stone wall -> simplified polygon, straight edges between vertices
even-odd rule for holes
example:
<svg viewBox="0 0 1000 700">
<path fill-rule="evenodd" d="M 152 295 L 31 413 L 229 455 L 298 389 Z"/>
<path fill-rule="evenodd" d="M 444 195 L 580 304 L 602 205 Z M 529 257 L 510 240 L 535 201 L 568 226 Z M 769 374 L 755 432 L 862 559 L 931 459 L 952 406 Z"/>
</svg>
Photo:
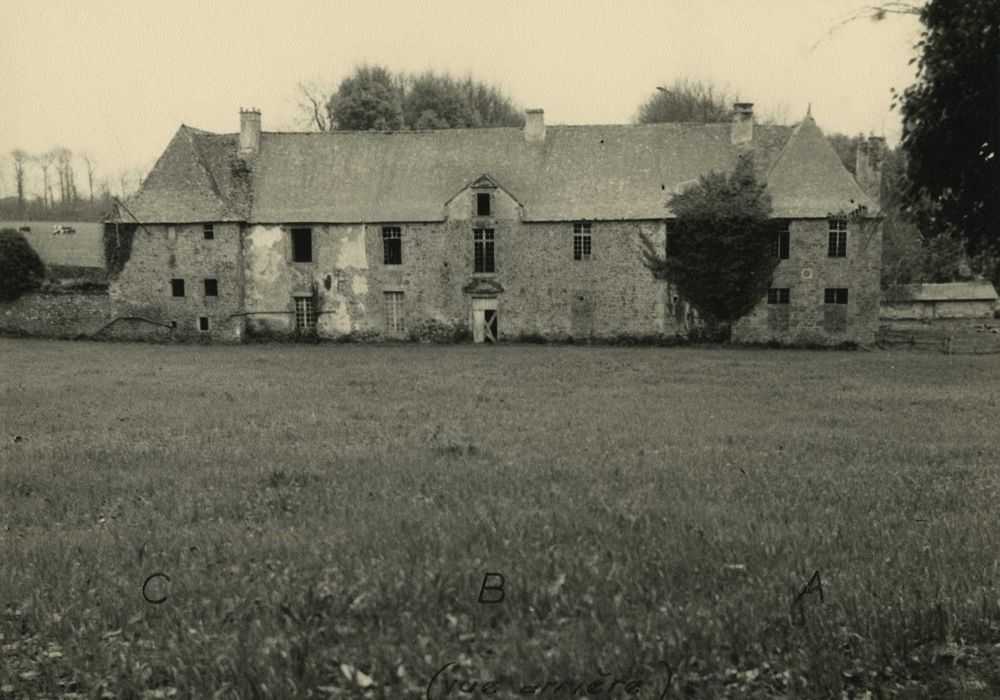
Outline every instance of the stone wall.
<svg viewBox="0 0 1000 700">
<path fill-rule="evenodd" d="M 83 335 L 89 335 L 99 330 L 111 321 L 111 305 L 108 293 L 63 293 L 36 292 L 26 294 L 12 302 L 0 302 L 0 334 L 25 335 L 45 337 L 71 338 Z"/>
<path fill-rule="evenodd" d="M 803 344 L 873 343 L 878 326 L 879 313 L 882 236 L 880 220 L 850 221 L 848 225 L 846 258 L 828 258 L 829 227 L 828 220 L 793 220 L 790 225 L 789 258 L 781 261 L 774 275 L 773 288 L 789 288 L 789 305 L 769 305 L 765 300 L 749 315 L 737 323 L 734 329 L 734 339 L 745 342 L 762 342 L 773 341 Z M 843 286 L 849 290 L 846 308 L 835 309 L 824 303 L 824 289 Z M 836 330 L 837 314 L 843 314 L 844 330 Z M 787 322 L 787 331 L 782 329 Z"/>
<path fill-rule="evenodd" d="M 175 326 L 170 335 L 180 338 L 207 338 L 235 341 L 243 335 L 243 279 L 241 226 L 233 223 L 214 223 L 214 239 L 205 240 L 202 224 L 141 226 L 135 232 L 130 256 L 121 272 L 112 278 L 109 286 L 113 317 L 129 321 L 114 324 L 125 337 L 163 336 L 163 326 Z M 184 297 L 172 296 L 171 279 L 184 279 Z M 218 296 L 206 296 L 204 279 L 217 279 Z M 201 317 L 208 318 L 209 331 L 200 330 Z"/>
<path fill-rule="evenodd" d="M 640 259 L 639 230 L 662 242 L 664 226 L 657 222 L 591 222 L 592 260 L 573 260 L 573 223 L 523 223 L 517 218 L 503 218 L 517 212 L 498 206 L 493 217 L 452 219 L 440 223 L 390 224 L 401 231 L 402 265 L 384 265 L 381 223 L 313 226 L 313 263 L 292 263 L 290 226 L 253 226 L 245 240 L 247 332 L 287 333 L 294 330 L 294 295 L 314 294 L 318 312 L 317 333 L 325 338 L 350 334 L 371 338 L 386 337 L 385 293 L 403 292 L 405 338 L 435 332 L 454 337 L 469 334 L 472 297 L 467 290 L 470 284 L 498 285 L 499 333 L 505 339 L 537 335 L 555 338 L 674 334 L 672 320 L 665 325 L 666 286 L 655 281 Z M 492 228 L 495 233 L 496 273 L 474 274 L 473 228 Z"/>
</svg>

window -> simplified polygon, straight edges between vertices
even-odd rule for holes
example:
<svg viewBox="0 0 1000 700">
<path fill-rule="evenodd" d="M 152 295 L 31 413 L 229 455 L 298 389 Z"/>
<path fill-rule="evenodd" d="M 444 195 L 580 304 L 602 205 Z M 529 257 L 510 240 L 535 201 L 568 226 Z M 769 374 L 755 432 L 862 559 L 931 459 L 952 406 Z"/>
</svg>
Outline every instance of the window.
<svg viewBox="0 0 1000 700">
<path fill-rule="evenodd" d="M 291 228 L 292 246 L 292 258 L 293 262 L 312 262 L 312 232 L 311 228 Z"/>
<path fill-rule="evenodd" d="M 671 240 L 674 230 L 674 222 L 669 220 L 665 222 L 664 256 L 666 257 L 670 256 L 671 244 Z"/>
<path fill-rule="evenodd" d="M 185 285 L 183 279 L 171 279 L 171 291 L 173 297 L 185 297 Z"/>
<path fill-rule="evenodd" d="M 214 239 L 214 224 L 203 224 L 203 238 L 206 240 L 210 240 Z"/>
<path fill-rule="evenodd" d="M 382 227 L 383 253 L 383 261 L 385 265 L 400 265 L 402 261 L 401 236 L 401 229 L 398 227 Z"/>
<path fill-rule="evenodd" d="M 218 281 L 215 279 L 204 279 L 204 293 L 206 297 L 213 296 L 218 296 Z"/>
<path fill-rule="evenodd" d="M 314 329 L 316 324 L 315 313 L 313 299 L 310 297 L 295 297 L 295 328 L 299 330 L 305 330 Z"/>
<path fill-rule="evenodd" d="M 779 224 L 779 228 L 775 235 L 772 248 L 772 255 L 782 260 L 789 258 L 790 228 L 788 220 L 784 220 Z"/>
<path fill-rule="evenodd" d="M 479 273 L 491 273 L 495 272 L 495 234 L 493 229 L 474 229 L 474 272 Z"/>
<path fill-rule="evenodd" d="M 386 329 L 387 333 L 398 335 L 404 333 L 404 306 L 403 308 L 404 292 L 384 292 L 384 302 Z"/>
<path fill-rule="evenodd" d="M 491 194 L 487 192 L 478 192 L 476 194 L 477 216 L 491 216 Z"/>
<path fill-rule="evenodd" d="M 209 330 L 209 317 L 199 317 L 199 330 L 204 332 Z"/>
<path fill-rule="evenodd" d="M 824 303 L 827 304 L 846 305 L 848 302 L 848 288 L 826 288 L 824 292 Z"/>
<path fill-rule="evenodd" d="M 582 261 L 590 260 L 592 251 L 591 230 L 591 225 L 588 223 L 574 223 L 573 248 L 573 260 Z"/>
<path fill-rule="evenodd" d="M 829 220 L 829 236 L 828 257 L 846 257 L 847 225 L 847 221 L 842 219 Z"/>
<path fill-rule="evenodd" d="M 767 304 L 781 304 L 785 305 L 789 304 L 789 288 L 770 288 L 768 291 L 768 295 Z"/>
<path fill-rule="evenodd" d="M 829 332 L 841 332 L 846 330 L 847 326 L 847 312 L 848 292 L 848 288 L 826 288 L 824 294 L 825 309 L 824 310 L 824 328 Z"/>
</svg>

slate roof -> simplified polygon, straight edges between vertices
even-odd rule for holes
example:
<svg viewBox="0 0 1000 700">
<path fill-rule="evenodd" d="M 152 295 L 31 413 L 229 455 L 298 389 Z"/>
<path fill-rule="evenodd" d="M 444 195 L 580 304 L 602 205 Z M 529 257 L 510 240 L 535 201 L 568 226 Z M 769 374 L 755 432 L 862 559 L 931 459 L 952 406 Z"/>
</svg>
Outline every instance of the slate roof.
<svg viewBox="0 0 1000 700">
<path fill-rule="evenodd" d="M 994 301 L 998 300 L 998 294 L 992 284 L 988 282 L 954 282 L 952 283 L 934 283 L 906 285 L 909 294 L 904 302 L 971 301 Z"/>
<path fill-rule="evenodd" d="M 520 127 L 395 132 L 261 133 L 259 154 L 250 162 L 251 177 L 240 171 L 246 167 L 237 154 L 238 134 L 218 135 L 182 126 L 128 207 L 144 223 L 183 223 L 205 221 L 248 221 L 264 223 L 317 223 L 439 221 L 445 217 L 445 203 L 471 182 L 485 174 L 523 205 L 524 218 L 530 221 L 660 219 L 672 216 L 666 204 L 671 194 L 712 170 L 730 171 L 743 147 L 731 145 L 730 124 L 684 124 L 547 126 L 544 141 L 527 142 Z M 755 125 L 751 148 L 761 175 L 768 178 L 777 217 L 824 217 L 830 212 L 850 211 L 860 203 L 874 209 L 809 116 L 797 127 Z"/>
<path fill-rule="evenodd" d="M 874 214 L 877 207 L 875 202 L 861 190 L 811 116 L 807 114 L 803 121 L 797 125 L 767 177 L 768 188 L 772 196 L 773 215 L 778 218 L 805 218 L 852 212 L 862 205 Z"/>
</svg>

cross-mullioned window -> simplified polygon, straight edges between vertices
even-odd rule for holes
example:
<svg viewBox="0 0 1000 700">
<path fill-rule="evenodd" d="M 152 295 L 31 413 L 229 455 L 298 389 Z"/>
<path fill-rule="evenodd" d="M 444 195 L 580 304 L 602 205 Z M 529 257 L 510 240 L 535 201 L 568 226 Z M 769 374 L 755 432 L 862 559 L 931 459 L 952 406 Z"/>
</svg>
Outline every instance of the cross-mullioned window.
<svg viewBox="0 0 1000 700">
<path fill-rule="evenodd" d="M 790 235 L 789 221 L 785 220 L 780 223 L 773 242 L 772 249 L 772 255 L 780 260 L 789 259 Z"/>
<path fill-rule="evenodd" d="M 391 334 L 398 335 L 403 334 L 405 329 L 404 318 L 404 293 L 398 291 L 384 292 L 384 302 L 386 331 Z"/>
<path fill-rule="evenodd" d="M 829 234 L 828 257 L 846 257 L 847 243 L 847 221 L 840 219 L 829 220 Z"/>
<path fill-rule="evenodd" d="M 297 297 L 295 300 L 295 328 L 301 330 L 307 330 L 314 329 L 316 325 L 316 319 L 313 299 L 309 297 Z"/>
<path fill-rule="evenodd" d="M 382 227 L 383 253 L 383 263 L 386 265 L 398 265 L 402 264 L 401 228 L 397 227 Z"/>
<path fill-rule="evenodd" d="M 574 223 L 573 248 L 573 260 L 582 261 L 590 260 L 592 252 L 591 225 L 588 223 Z"/>
<path fill-rule="evenodd" d="M 495 233 L 493 229 L 474 229 L 474 272 L 479 273 L 491 273 L 495 272 Z"/>
</svg>

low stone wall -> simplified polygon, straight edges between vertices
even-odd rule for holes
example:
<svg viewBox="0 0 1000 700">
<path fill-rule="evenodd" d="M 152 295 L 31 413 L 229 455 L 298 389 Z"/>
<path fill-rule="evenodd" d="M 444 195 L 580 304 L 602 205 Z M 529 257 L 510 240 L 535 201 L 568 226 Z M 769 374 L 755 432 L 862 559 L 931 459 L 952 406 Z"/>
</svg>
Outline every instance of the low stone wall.
<svg viewBox="0 0 1000 700">
<path fill-rule="evenodd" d="M 83 293 L 79 292 L 36 292 L 27 294 L 12 302 L 0 302 L 0 334 L 66 338 L 92 334 L 110 322 L 111 318 L 110 298 L 106 292 Z"/>
</svg>

